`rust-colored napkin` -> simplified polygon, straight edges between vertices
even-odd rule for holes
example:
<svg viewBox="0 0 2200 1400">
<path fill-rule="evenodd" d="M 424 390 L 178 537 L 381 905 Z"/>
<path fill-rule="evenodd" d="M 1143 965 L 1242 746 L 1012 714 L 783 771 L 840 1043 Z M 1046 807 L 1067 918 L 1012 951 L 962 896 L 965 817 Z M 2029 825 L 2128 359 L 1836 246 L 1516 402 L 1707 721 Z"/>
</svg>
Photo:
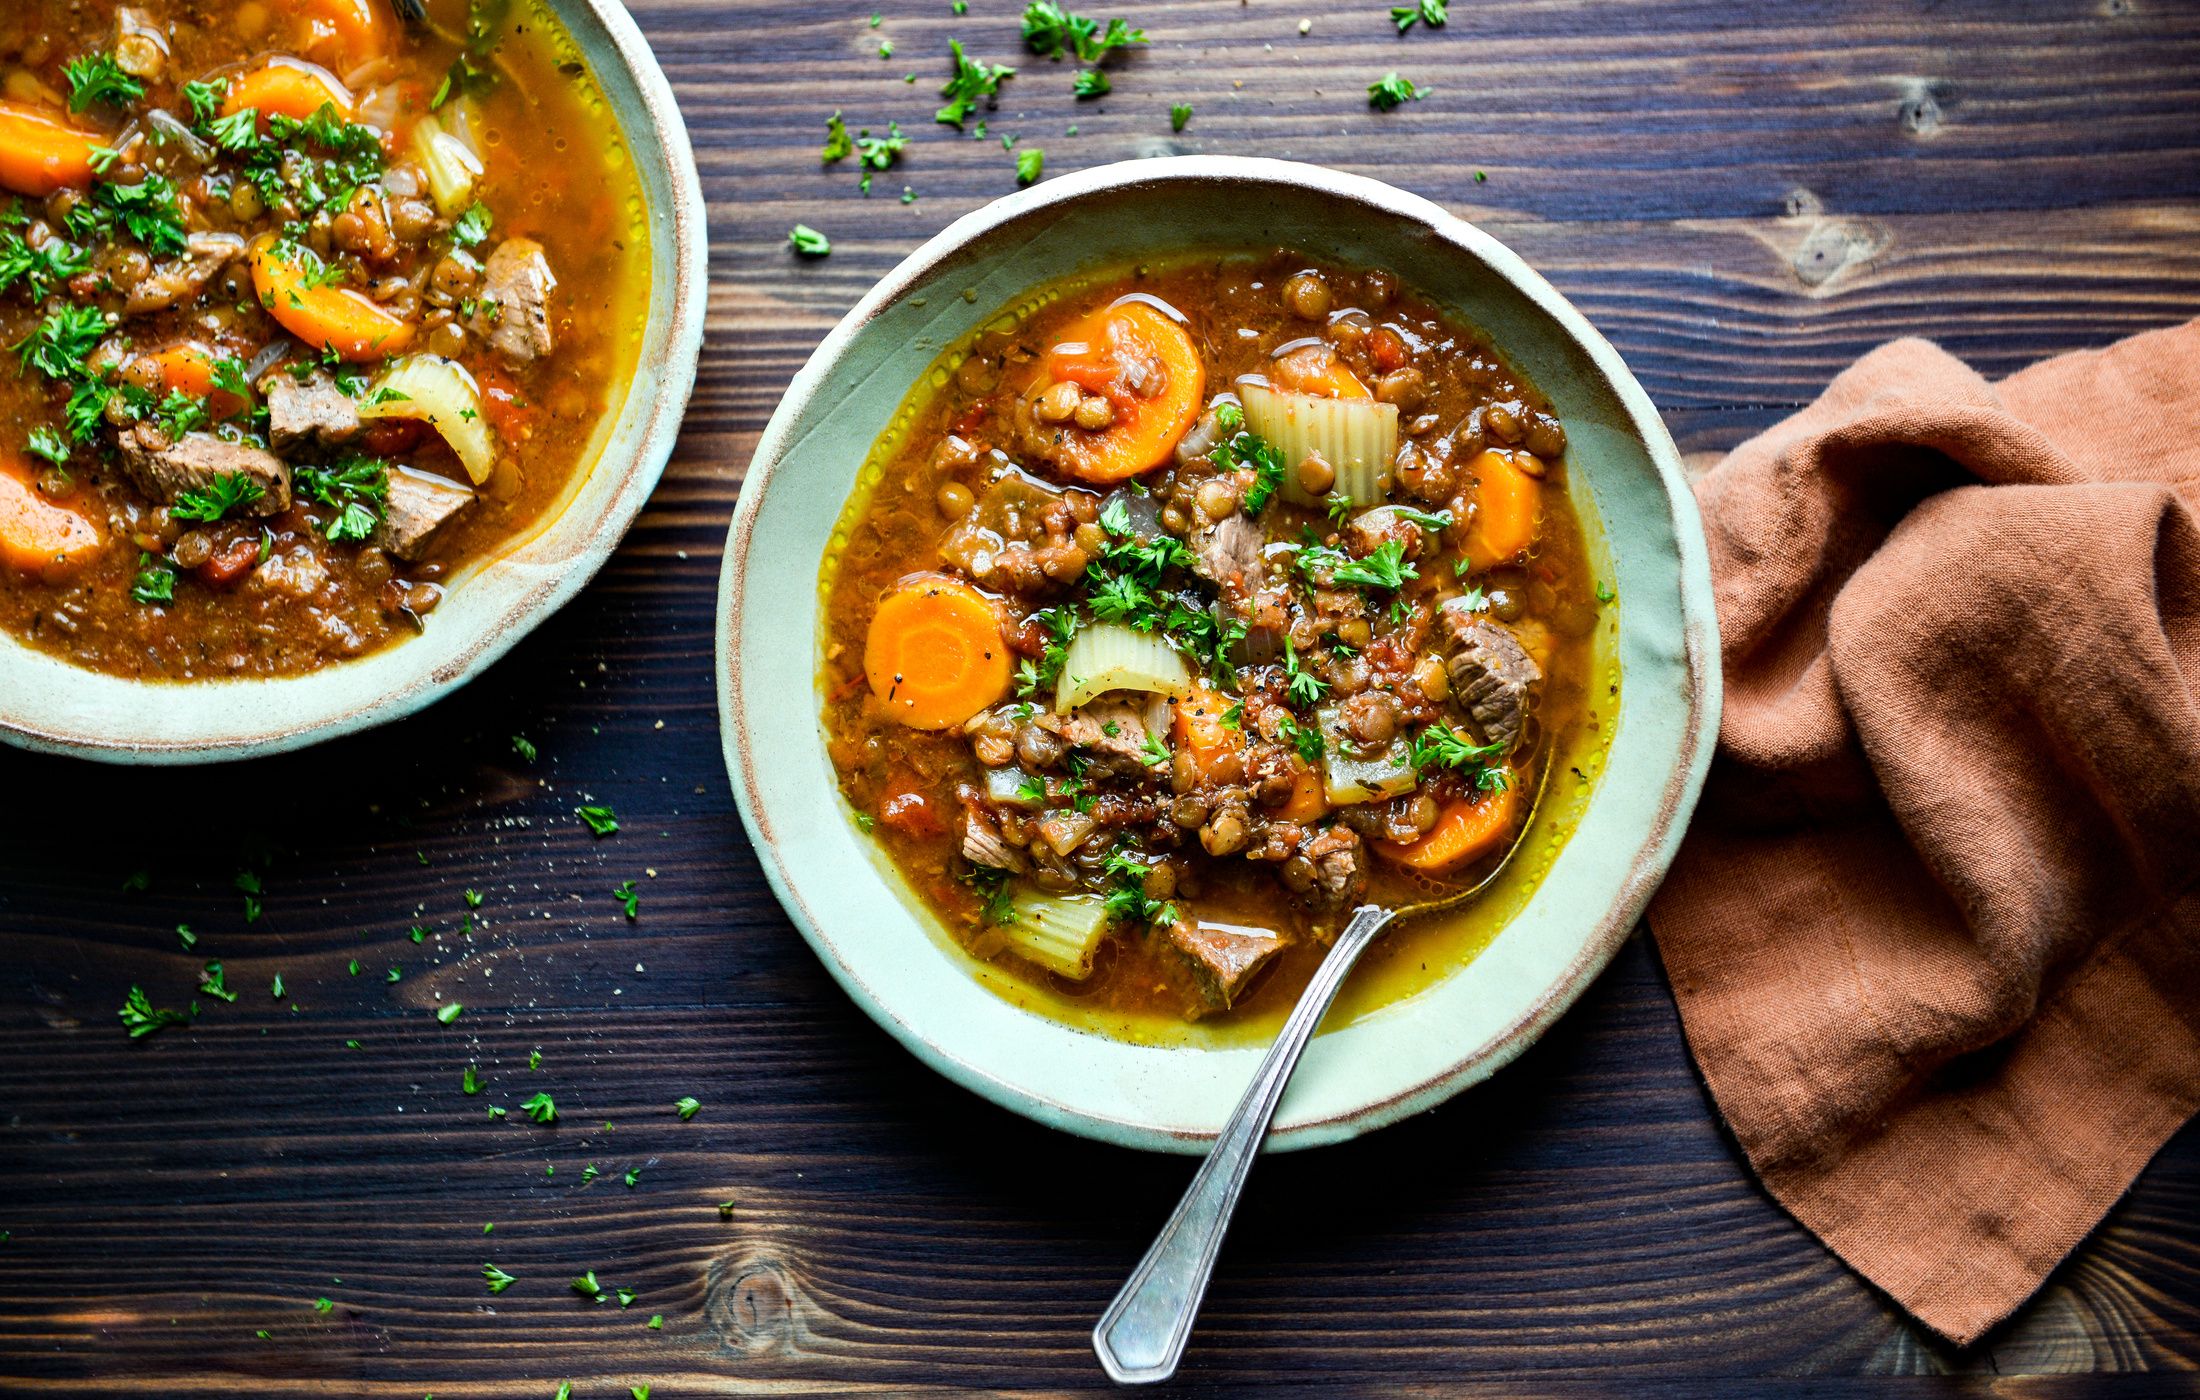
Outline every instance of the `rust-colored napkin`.
<svg viewBox="0 0 2200 1400">
<path fill-rule="evenodd" d="M 2105 1213 L 2200 1101 L 2200 362 L 2200 321 L 2044 362 L 1993 385 L 1932 344 L 1911 340 L 1882 346 L 1840 376 L 1813 406 L 1740 448 L 1699 483 L 1724 643 L 1725 709 L 1713 771 L 1689 836 L 1649 915 L 1694 1054 L 1726 1120 L 1770 1191 L 1842 1258 L 1939 1333 L 1967 1344 L 2015 1309 Z"/>
</svg>

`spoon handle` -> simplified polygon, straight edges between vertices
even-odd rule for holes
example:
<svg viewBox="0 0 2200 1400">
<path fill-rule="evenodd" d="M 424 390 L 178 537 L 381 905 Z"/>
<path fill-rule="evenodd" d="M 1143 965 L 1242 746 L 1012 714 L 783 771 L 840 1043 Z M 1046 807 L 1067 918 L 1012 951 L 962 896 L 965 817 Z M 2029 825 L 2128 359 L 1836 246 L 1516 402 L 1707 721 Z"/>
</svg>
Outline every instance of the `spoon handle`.
<svg viewBox="0 0 2200 1400">
<path fill-rule="evenodd" d="M 1393 916 L 1390 911 L 1370 905 L 1359 908 L 1321 963 L 1170 1219 L 1094 1329 L 1093 1345 L 1104 1370 L 1116 1383 L 1139 1384 L 1167 1380 L 1178 1366 L 1242 1189 L 1295 1066 L 1354 963 Z"/>
</svg>

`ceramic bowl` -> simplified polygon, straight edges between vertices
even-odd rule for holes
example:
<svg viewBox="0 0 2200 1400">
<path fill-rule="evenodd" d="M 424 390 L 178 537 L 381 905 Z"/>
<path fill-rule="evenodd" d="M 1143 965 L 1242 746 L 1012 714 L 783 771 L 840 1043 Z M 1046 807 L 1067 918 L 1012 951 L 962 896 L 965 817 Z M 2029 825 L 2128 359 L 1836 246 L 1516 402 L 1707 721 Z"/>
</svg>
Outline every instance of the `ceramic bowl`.
<svg viewBox="0 0 2200 1400">
<path fill-rule="evenodd" d="M 1257 1041 L 1138 1044 L 1085 1032 L 1015 1005 L 983 984 L 851 822 L 823 744 L 817 679 L 821 666 L 815 580 L 835 524 L 872 443 L 939 352 L 1041 284 L 1097 266 L 1206 248 L 1293 248 L 1347 265 L 1383 267 L 1478 328 L 1549 397 L 1569 433 L 1569 488 L 1618 594 L 1613 652 L 1623 678 L 1616 732 L 1573 837 L 1554 852 L 1531 896 L 1477 957 L 1427 989 L 1341 1024 L 1336 1012 L 1309 1050 L 1277 1115 L 1273 1148 L 1334 1142 L 1427 1108 L 1490 1074 L 1528 1045 L 1611 959 L 1665 870 L 1699 790 L 1718 723 L 1718 655 L 1705 544 L 1676 451 L 1651 402 L 1604 338 L 1544 280 L 1495 239 L 1426 200 L 1365 178 L 1264 158 L 1182 157 L 1123 163 L 1051 180 L 963 217 L 888 274 L 830 334 L 795 378 L 764 434 L 744 482 L 724 562 L 717 637 L 724 750 L 741 812 L 767 876 L 793 921 L 851 996 L 889 1032 L 942 1073 L 1002 1105 L 1059 1128 L 1135 1147 L 1202 1151 L 1235 1105 L 1263 1049 Z"/>
<path fill-rule="evenodd" d="M 673 446 L 696 373 L 707 293 L 705 211 L 688 134 L 669 86 L 636 25 L 616 0 L 550 0 L 595 75 L 628 142 L 652 227 L 651 286 L 644 337 L 633 378 L 586 475 L 551 519 L 523 542 L 463 570 L 423 634 L 359 658 L 293 677 L 144 682 L 82 670 L 8 638 L 0 638 L 0 738 L 28 748 L 124 763 L 169 764 L 245 758 L 292 749 L 408 715 L 473 678 L 577 593 L 610 555 L 653 489 Z"/>
</svg>

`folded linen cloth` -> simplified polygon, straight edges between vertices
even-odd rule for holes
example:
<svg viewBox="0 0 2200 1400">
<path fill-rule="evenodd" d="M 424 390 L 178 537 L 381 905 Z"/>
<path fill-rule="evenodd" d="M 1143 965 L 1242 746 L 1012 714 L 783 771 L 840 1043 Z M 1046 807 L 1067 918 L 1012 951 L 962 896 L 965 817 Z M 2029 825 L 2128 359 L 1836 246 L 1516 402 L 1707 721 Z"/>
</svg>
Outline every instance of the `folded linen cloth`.
<svg viewBox="0 0 2200 1400">
<path fill-rule="evenodd" d="M 1695 1057 L 1726 1121 L 1769 1190 L 1836 1253 L 1934 1330 L 1967 1344 L 2014 1310 L 2099 1220 L 2200 1101 L 2200 338 L 2198 322 L 2047 361 L 1993 385 L 1932 344 L 1908 339 L 1879 348 L 1838 377 L 1814 405 L 1741 447 L 1700 481 L 1727 680 L 1716 762 L 1689 836 L 1649 915 Z"/>
</svg>

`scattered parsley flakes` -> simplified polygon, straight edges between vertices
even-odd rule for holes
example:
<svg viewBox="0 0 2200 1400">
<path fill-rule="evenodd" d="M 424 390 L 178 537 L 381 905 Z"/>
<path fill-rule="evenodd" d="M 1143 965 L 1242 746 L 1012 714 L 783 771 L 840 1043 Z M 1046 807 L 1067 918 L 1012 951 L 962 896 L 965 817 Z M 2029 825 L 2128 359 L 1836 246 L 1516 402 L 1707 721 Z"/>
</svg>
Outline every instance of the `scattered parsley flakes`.
<svg viewBox="0 0 2200 1400">
<path fill-rule="evenodd" d="M 796 223 L 789 233 L 788 242 L 798 255 L 813 257 L 824 257 L 831 253 L 831 244 L 826 235 L 804 224 Z"/>
<path fill-rule="evenodd" d="M 1607 582 L 1600 579 L 1596 584 L 1595 595 L 1598 602 L 1608 604 L 1616 599 L 1616 593 Z"/>
<path fill-rule="evenodd" d="M 637 921 L 639 896 L 635 880 L 629 879 L 614 888 L 612 893 L 623 905 L 626 918 L 631 922 Z"/>
<path fill-rule="evenodd" d="M 821 164 L 836 163 L 853 153 L 853 143 L 841 111 L 836 110 L 827 121 L 828 132 L 820 154 Z"/>
<path fill-rule="evenodd" d="M 1426 87 L 1420 87 L 1392 72 L 1368 87 L 1369 105 L 1378 111 L 1389 111 L 1408 101 L 1423 99 L 1433 89 Z"/>
<path fill-rule="evenodd" d="M 1041 177 L 1044 161 L 1044 150 L 1038 147 L 1026 147 L 1016 153 L 1016 180 L 1019 185 L 1030 185 Z"/>
<path fill-rule="evenodd" d="M 686 1121 L 693 1118 L 701 1106 L 698 1100 L 692 1097 L 682 1097 L 675 1102 L 674 1106 L 680 1119 Z"/>
<path fill-rule="evenodd" d="M 521 1111 L 525 1113 L 537 1124 L 549 1124 L 557 1121 L 558 1115 L 554 1101 L 548 1093 L 538 1092 L 529 1099 L 520 1105 Z"/>
<path fill-rule="evenodd" d="M 624 1183 L 627 1188 L 634 1189 L 638 1184 L 640 1169 L 635 1168 L 627 1171 L 624 1175 Z"/>
<path fill-rule="evenodd" d="M 935 113 L 937 123 L 961 127 L 981 101 L 996 98 L 1001 82 L 1013 76 L 1016 69 L 1010 66 L 976 62 L 968 58 L 959 40 L 950 40 L 953 70 L 949 79 L 940 89 L 941 95 L 950 100 Z"/>
<path fill-rule="evenodd" d="M 282 1000 L 285 995 L 285 985 L 281 974 L 277 973 L 271 979 L 271 998 L 278 1001 Z"/>
<path fill-rule="evenodd" d="M 511 1275 L 492 1263 L 485 1262 L 482 1268 L 482 1275 L 491 1294 L 500 1294 L 517 1281 L 515 1276 Z"/>
<path fill-rule="evenodd" d="M 312 1305 L 316 1312 L 325 1315 L 332 1313 L 335 1305 L 331 1299 L 324 1296 L 316 1299 Z"/>
<path fill-rule="evenodd" d="M 1135 44 L 1147 43 L 1144 31 L 1130 27 L 1122 18 L 1111 19 L 1104 28 L 1096 20 L 1067 11 L 1052 0 L 1031 0 L 1022 17 L 1022 33 L 1027 46 L 1039 56 L 1058 59 L 1068 54 L 1087 64 L 1098 64 L 1113 50 Z"/>
<path fill-rule="evenodd" d="M 477 1067 L 470 1063 L 462 1073 L 461 1089 L 464 1094 L 470 1096 L 478 1095 L 481 1085 Z"/>
<path fill-rule="evenodd" d="M 1186 103 L 1173 104 L 1170 110 L 1171 133 L 1182 133 L 1194 113 L 1193 107 Z"/>
<path fill-rule="evenodd" d="M 598 838 L 617 832 L 621 828 L 610 806 L 598 805 L 577 807 L 576 812 Z"/>
<path fill-rule="evenodd" d="M 1400 33 L 1407 32 L 1417 21 L 1431 28 L 1440 28 L 1446 25 L 1448 0 L 1416 0 L 1415 4 L 1395 6 L 1390 9 L 1390 15 Z"/>
<path fill-rule="evenodd" d="M 133 579 L 129 595 L 137 604 L 150 606 L 172 604 L 175 579 L 175 573 L 165 560 L 141 550 L 139 557 L 140 569 Z"/>
<path fill-rule="evenodd" d="M 192 1020 L 189 1015 L 174 1010 L 155 1008 L 140 987 L 133 985 L 129 990 L 125 1003 L 118 1014 L 132 1039 L 142 1038 L 169 1026 L 188 1026 Z"/>
<path fill-rule="evenodd" d="M 661 1331 L 663 1327 L 663 1317 L 660 1313 L 652 1316 L 648 1323 L 645 1325 L 648 1330 L 656 1330 Z"/>
<path fill-rule="evenodd" d="M 144 86 L 138 79 L 123 70 L 115 56 L 108 52 L 83 56 L 70 60 L 64 67 L 64 75 L 70 87 L 69 111 L 80 114 L 97 102 L 124 108 L 141 100 L 145 94 Z"/>
<path fill-rule="evenodd" d="M 183 948 L 187 951 L 194 949 L 198 941 L 196 935 L 187 924 L 177 924 L 175 931 Z"/>
<path fill-rule="evenodd" d="M 528 763 L 536 760 L 538 753 L 537 746 L 523 735 L 516 734 L 511 737 L 511 745 L 515 753 Z"/>
<path fill-rule="evenodd" d="M 539 1069 L 542 1059 L 542 1055 L 539 1049 L 531 1050 L 528 1060 L 528 1067 L 531 1071 Z"/>
<path fill-rule="evenodd" d="M 575 1293 L 600 1303 L 606 1301 L 606 1295 L 592 1269 L 582 1275 L 571 1280 L 569 1287 Z"/>
<path fill-rule="evenodd" d="M 439 1023 L 448 1026 L 457 1020 L 463 1011 L 463 1004 L 456 1002 L 451 1002 L 437 1008 L 434 1014 Z"/>
<path fill-rule="evenodd" d="M 199 989 L 208 995 L 233 1004 L 238 1000 L 238 994 L 226 988 L 224 965 L 218 961 L 209 961 L 204 966 L 199 976 Z"/>
<path fill-rule="evenodd" d="M 1112 89 L 1112 83 L 1105 72 L 1097 68 L 1078 70 L 1073 79 L 1073 94 L 1078 99 L 1095 98 L 1108 94 Z M 1075 127 L 1070 127 L 1069 134 L 1075 135 Z"/>
</svg>

